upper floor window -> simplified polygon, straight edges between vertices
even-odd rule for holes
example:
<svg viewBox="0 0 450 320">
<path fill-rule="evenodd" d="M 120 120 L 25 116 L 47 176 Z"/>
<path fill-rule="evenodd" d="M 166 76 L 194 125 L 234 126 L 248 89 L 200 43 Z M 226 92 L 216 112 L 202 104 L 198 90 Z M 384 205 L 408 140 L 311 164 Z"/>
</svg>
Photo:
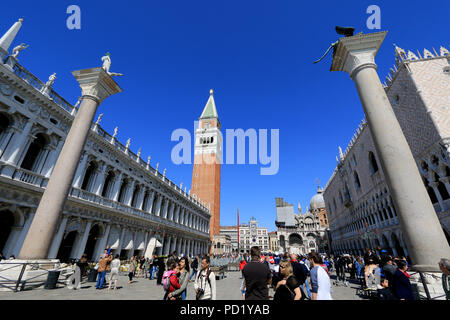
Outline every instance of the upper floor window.
<svg viewBox="0 0 450 320">
<path fill-rule="evenodd" d="M 378 171 L 378 165 L 375 157 L 373 152 L 369 152 L 369 167 L 372 175 Z"/>
<path fill-rule="evenodd" d="M 41 133 L 37 133 L 34 139 L 31 143 L 23 160 L 20 167 L 26 170 L 35 171 L 40 159 L 44 152 L 44 148 L 47 146 L 48 142 L 47 138 Z"/>
</svg>

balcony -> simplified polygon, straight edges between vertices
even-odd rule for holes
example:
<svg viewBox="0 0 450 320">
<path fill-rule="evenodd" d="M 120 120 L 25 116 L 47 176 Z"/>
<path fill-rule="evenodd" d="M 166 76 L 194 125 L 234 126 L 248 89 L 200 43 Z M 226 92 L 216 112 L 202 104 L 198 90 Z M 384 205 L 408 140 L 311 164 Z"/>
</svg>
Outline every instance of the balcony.
<svg viewBox="0 0 450 320">
<path fill-rule="evenodd" d="M 199 236 L 208 236 L 209 232 L 203 232 L 184 225 L 152 214 L 144 211 L 95 194 L 84 190 L 72 187 L 68 196 L 80 199 L 84 201 L 104 207 L 106 207 L 120 211 L 123 214 L 135 217 L 139 217 L 155 223 L 185 231 L 186 232 L 193 233 Z M 14 171 L 12 175 L 12 180 L 19 181 L 23 183 L 35 186 L 43 189 L 47 186 L 48 178 L 39 174 L 21 168 L 15 167 Z M 7 166 L 1 165 L 0 170 Z"/>
</svg>

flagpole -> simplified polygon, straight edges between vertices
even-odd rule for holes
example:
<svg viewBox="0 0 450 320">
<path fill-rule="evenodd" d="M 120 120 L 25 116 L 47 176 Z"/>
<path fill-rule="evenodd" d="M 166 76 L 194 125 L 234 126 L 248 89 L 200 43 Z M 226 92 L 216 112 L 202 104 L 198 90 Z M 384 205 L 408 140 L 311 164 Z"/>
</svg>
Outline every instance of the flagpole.
<svg viewBox="0 0 450 320">
<path fill-rule="evenodd" d="M 237 209 L 237 230 L 238 246 L 238 254 L 240 254 L 240 240 L 239 235 L 240 237 L 239 222 L 239 209 Z"/>
</svg>

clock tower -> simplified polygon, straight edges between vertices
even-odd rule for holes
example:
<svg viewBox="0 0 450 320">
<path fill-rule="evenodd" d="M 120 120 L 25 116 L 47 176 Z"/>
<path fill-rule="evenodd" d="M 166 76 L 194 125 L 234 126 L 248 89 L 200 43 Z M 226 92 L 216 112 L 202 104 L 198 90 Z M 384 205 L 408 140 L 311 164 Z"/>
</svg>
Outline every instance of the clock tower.
<svg viewBox="0 0 450 320">
<path fill-rule="evenodd" d="M 209 98 L 199 119 L 199 125 L 195 132 L 194 163 L 191 191 L 191 195 L 202 202 L 207 207 L 209 206 L 211 214 L 210 225 L 210 239 L 212 240 L 214 235 L 218 235 L 220 231 L 220 192 L 222 153 L 223 140 L 220 129 L 221 128 L 213 95 L 213 91 L 211 88 Z"/>
</svg>

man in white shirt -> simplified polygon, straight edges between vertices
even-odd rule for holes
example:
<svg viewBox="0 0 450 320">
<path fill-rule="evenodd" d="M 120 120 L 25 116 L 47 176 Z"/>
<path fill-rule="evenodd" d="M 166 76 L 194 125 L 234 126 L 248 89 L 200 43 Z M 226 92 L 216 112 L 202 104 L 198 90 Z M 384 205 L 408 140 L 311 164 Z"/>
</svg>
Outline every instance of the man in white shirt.
<svg viewBox="0 0 450 320">
<path fill-rule="evenodd" d="M 320 266 L 322 263 L 321 257 L 316 254 L 318 253 L 313 252 L 309 254 L 309 260 L 311 264 L 310 279 L 311 277 L 311 286 L 312 300 L 332 300 L 331 293 L 331 285 L 330 278 L 325 270 Z"/>
<path fill-rule="evenodd" d="M 216 281 L 214 272 L 211 271 L 209 267 L 210 265 L 210 259 L 207 255 L 201 259 L 201 271 L 197 275 L 194 283 L 194 287 L 197 296 L 197 300 L 216 300 Z"/>
</svg>

